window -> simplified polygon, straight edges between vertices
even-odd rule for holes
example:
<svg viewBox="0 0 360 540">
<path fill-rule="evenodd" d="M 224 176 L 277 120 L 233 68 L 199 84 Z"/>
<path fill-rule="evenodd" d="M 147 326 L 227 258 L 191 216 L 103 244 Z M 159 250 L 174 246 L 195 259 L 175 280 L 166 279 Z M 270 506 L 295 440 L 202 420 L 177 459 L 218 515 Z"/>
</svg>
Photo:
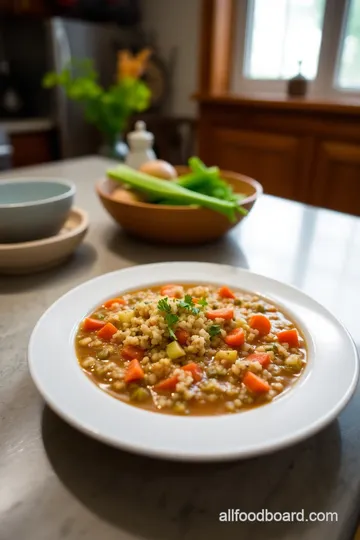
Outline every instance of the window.
<svg viewBox="0 0 360 540">
<path fill-rule="evenodd" d="M 252 91 L 273 92 L 285 91 L 287 80 L 301 72 L 310 82 L 310 95 L 329 95 L 340 92 L 360 92 L 360 0 L 238 0 L 238 25 L 236 51 L 236 68 L 234 72 L 234 90 L 242 92 Z"/>
<path fill-rule="evenodd" d="M 312 79 L 316 78 L 321 41 L 325 0 L 269 0 L 257 0 L 251 3 L 253 10 L 251 14 L 252 24 L 250 28 L 249 45 L 246 51 L 246 75 L 251 79 L 287 79 L 297 72 L 299 62 L 302 62 L 302 72 L 308 78 Z"/>
<path fill-rule="evenodd" d="M 352 0 L 348 11 L 348 15 L 345 28 L 344 37 L 342 43 L 340 60 L 338 73 L 337 84 L 340 88 L 356 89 L 360 90 L 360 0 Z"/>
</svg>

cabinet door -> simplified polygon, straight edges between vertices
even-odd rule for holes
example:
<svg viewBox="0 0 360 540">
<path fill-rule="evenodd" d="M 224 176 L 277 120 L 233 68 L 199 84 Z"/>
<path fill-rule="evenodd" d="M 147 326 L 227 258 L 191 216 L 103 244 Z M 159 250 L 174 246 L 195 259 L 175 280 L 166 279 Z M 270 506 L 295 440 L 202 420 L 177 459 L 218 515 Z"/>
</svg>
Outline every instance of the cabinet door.
<svg viewBox="0 0 360 540">
<path fill-rule="evenodd" d="M 45 0 L 0 0 L 0 12 L 5 14 L 18 15 L 43 15 L 47 13 L 46 2 Z"/>
<path fill-rule="evenodd" d="M 306 192 L 306 186 L 309 176 L 312 154 L 312 143 L 310 138 L 304 138 L 283 134 L 276 134 L 268 132 L 259 132 L 237 129 L 226 129 L 218 127 L 214 127 L 205 134 L 200 125 L 200 156 L 209 164 L 217 164 L 221 169 L 231 170 L 245 174 L 257 180 L 263 185 L 265 193 L 287 198 L 299 200 L 304 200 Z"/>
<path fill-rule="evenodd" d="M 50 132 L 37 132 L 39 133 L 22 134 L 24 133 L 14 134 L 11 138 L 11 142 L 13 149 L 13 167 L 20 167 L 38 164 L 51 161 L 55 157 L 53 149 L 54 144 L 53 142 L 54 134 Z"/>
<path fill-rule="evenodd" d="M 309 188 L 309 202 L 312 204 L 344 212 L 360 215 L 360 145 L 329 141 L 325 141 L 320 143 L 317 149 L 315 163 L 315 174 L 312 183 Z"/>
</svg>

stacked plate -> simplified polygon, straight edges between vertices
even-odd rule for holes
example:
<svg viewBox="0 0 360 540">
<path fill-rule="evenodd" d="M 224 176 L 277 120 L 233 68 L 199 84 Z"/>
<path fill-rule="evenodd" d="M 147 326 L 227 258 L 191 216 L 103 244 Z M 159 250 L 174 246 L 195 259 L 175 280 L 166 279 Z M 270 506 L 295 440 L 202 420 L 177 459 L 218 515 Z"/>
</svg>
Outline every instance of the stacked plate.
<svg viewBox="0 0 360 540">
<path fill-rule="evenodd" d="M 0 273 L 13 274 L 19 274 L 30 273 L 47 269 L 57 265 L 69 257 L 83 239 L 87 231 L 88 225 L 88 218 L 84 211 L 73 207 L 75 187 L 72 183 L 63 180 L 51 179 L 47 180 L 27 179 L 20 180 L 6 180 L 0 182 Z"/>
</svg>

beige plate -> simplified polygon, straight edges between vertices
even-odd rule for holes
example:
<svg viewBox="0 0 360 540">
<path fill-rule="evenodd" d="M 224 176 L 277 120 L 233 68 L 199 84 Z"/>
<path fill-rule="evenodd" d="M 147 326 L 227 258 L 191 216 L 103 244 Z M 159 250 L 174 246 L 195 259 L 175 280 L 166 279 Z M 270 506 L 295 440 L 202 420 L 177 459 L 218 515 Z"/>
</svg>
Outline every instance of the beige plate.
<svg viewBox="0 0 360 540">
<path fill-rule="evenodd" d="M 73 208 L 70 212 L 69 216 L 62 230 L 55 236 L 40 240 L 30 242 L 11 244 L 0 244 L 0 273 L 5 274 L 26 274 L 41 271 L 56 266 L 68 258 L 82 241 L 88 229 L 88 217 L 85 211 L 78 208 Z"/>
</svg>

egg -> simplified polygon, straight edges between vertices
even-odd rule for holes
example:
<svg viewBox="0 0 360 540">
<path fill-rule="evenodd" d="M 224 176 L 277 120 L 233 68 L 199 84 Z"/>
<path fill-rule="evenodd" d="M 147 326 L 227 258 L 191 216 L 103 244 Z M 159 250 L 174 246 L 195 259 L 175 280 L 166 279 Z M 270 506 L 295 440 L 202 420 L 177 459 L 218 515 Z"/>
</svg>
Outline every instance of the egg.
<svg viewBox="0 0 360 540">
<path fill-rule="evenodd" d="M 140 167 L 139 171 L 161 179 L 171 180 L 177 177 L 176 169 L 169 163 L 163 160 L 153 160 L 145 163 Z"/>
</svg>

